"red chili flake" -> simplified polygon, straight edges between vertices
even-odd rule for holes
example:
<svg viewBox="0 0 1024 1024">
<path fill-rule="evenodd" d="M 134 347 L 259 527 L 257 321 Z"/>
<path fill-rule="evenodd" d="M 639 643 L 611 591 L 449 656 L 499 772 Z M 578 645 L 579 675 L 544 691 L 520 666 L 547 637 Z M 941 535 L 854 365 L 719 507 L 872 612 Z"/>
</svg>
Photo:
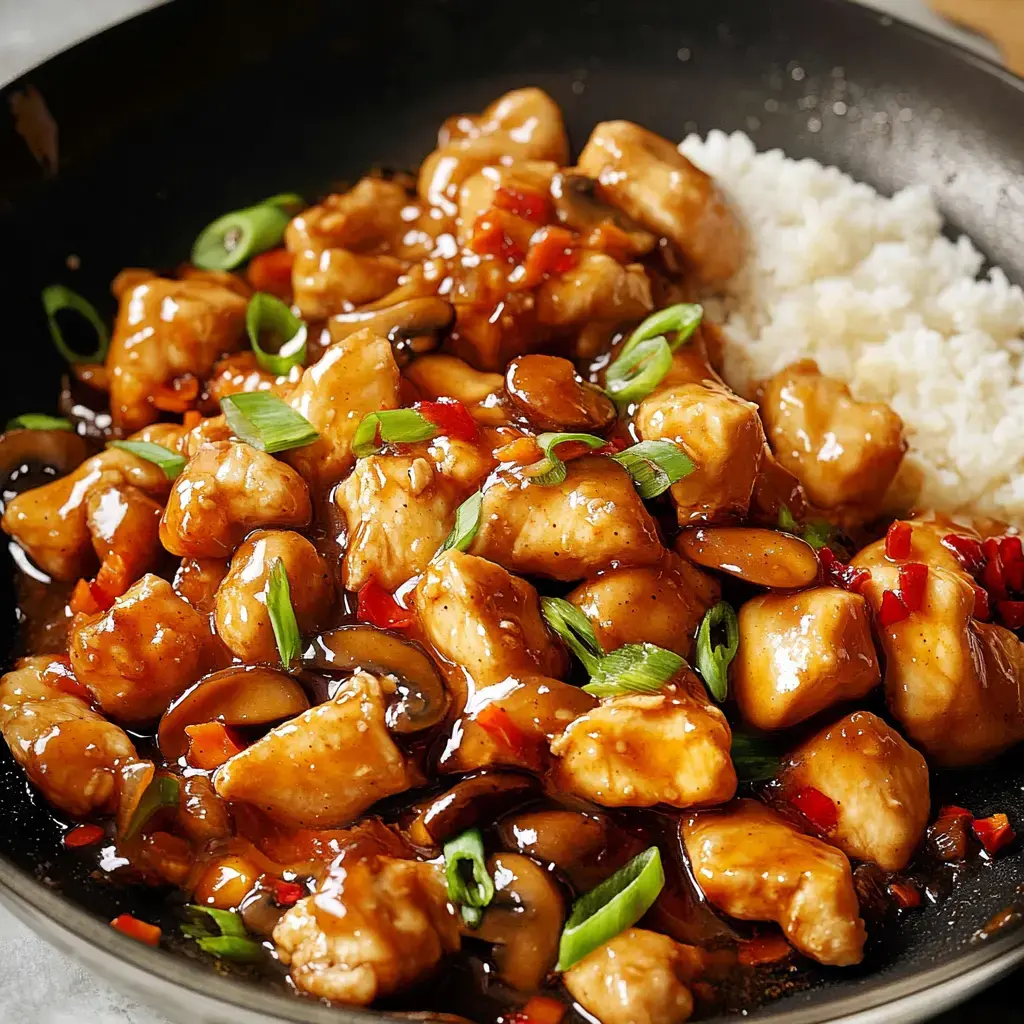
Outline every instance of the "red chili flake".
<svg viewBox="0 0 1024 1024">
<path fill-rule="evenodd" d="M 104 829 L 94 824 L 84 824 L 73 828 L 64 835 L 62 842 L 66 848 L 78 848 L 93 845 L 102 840 L 105 836 Z"/>
<path fill-rule="evenodd" d="M 840 561 L 830 548 L 824 546 L 819 553 L 819 558 L 823 572 L 824 582 L 845 589 L 854 593 L 860 593 L 865 585 L 871 580 L 871 574 L 867 570 L 855 568 Z"/>
<path fill-rule="evenodd" d="M 987 818 L 974 820 L 972 824 L 972 830 L 988 854 L 993 855 L 1013 841 L 1016 837 L 1016 832 L 1012 829 L 1005 813 L 996 813 Z"/>
<path fill-rule="evenodd" d="M 885 540 L 885 553 L 888 558 L 895 560 L 908 558 L 911 553 L 912 528 L 909 522 L 894 521 L 888 529 Z"/>
<path fill-rule="evenodd" d="M 275 879 L 271 883 L 274 901 L 281 907 L 293 907 L 300 899 L 307 895 L 307 891 L 298 883 Z"/>
<path fill-rule="evenodd" d="M 412 407 L 441 430 L 444 435 L 459 440 L 470 442 L 475 441 L 479 435 L 478 426 L 464 405 L 457 400 L 447 397 L 443 397 L 434 402 L 428 401 L 417 403 Z"/>
<path fill-rule="evenodd" d="M 998 540 L 994 538 L 988 538 L 982 543 L 982 548 L 987 560 L 982 573 L 982 583 L 989 592 L 991 596 L 997 599 L 1004 599 L 1008 596 L 1004 576 L 1003 567 Z"/>
<path fill-rule="evenodd" d="M 788 798 L 788 802 L 794 807 L 817 829 L 822 832 L 828 832 L 835 828 L 838 822 L 838 810 L 834 802 L 826 795 L 815 787 L 804 787 Z"/>
<path fill-rule="evenodd" d="M 525 254 L 522 249 L 509 234 L 497 211 L 480 215 L 475 222 L 469 246 L 472 251 L 480 255 L 491 255 L 515 264 L 523 261 Z"/>
<path fill-rule="evenodd" d="M 535 223 L 542 224 L 550 219 L 551 206 L 548 197 L 541 193 L 516 188 L 512 186 L 501 186 L 495 192 L 493 203 L 496 207 Z"/>
<path fill-rule="evenodd" d="M 387 590 L 372 577 L 358 592 L 357 605 L 357 617 L 380 628 L 402 629 L 411 626 L 415 620 L 415 614 L 410 610 L 401 607 Z"/>
<path fill-rule="evenodd" d="M 999 601 L 996 606 L 1000 617 L 1004 624 L 1009 628 L 1014 630 L 1024 628 L 1024 601 L 1016 600 L 1018 601 Z"/>
<path fill-rule="evenodd" d="M 972 581 L 975 597 L 975 601 L 973 611 L 973 617 L 981 621 L 988 621 L 991 613 L 991 607 L 989 595 L 984 589 Z"/>
<path fill-rule="evenodd" d="M 576 248 L 576 239 L 572 232 L 560 227 L 547 227 L 533 236 L 525 262 L 525 273 L 524 282 L 528 287 L 539 283 L 546 275 L 565 273 L 573 268 L 578 261 L 579 254 Z"/>
<path fill-rule="evenodd" d="M 912 613 L 920 610 L 922 606 L 928 577 L 928 566 L 921 563 L 907 563 L 899 567 L 899 596 L 907 610 Z"/>
<path fill-rule="evenodd" d="M 755 966 L 767 963 L 774 963 L 786 958 L 794 951 L 782 935 L 764 935 L 740 942 L 737 956 L 739 963 L 748 966 Z"/>
<path fill-rule="evenodd" d="M 908 618 L 910 613 L 906 605 L 895 592 L 887 590 L 883 592 L 879 613 L 879 618 L 884 628 L 889 628 L 893 625 Z"/>
<path fill-rule="evenodd" d="M 942 538 L 941 543 L 955 554 L 968 572 L 975 573 L 983 567 L 985 559 L 980 540 L 963 535 L 949 534 Z"/>
<path fill-rule="evenodd" d="M 911 909 L 921 906 L 921 895 L 918 889 L 909 883 L 900 881 L 893 881 L 888 886 L 888 892 L 895 900 L 901 909 Z"/>
</svg>

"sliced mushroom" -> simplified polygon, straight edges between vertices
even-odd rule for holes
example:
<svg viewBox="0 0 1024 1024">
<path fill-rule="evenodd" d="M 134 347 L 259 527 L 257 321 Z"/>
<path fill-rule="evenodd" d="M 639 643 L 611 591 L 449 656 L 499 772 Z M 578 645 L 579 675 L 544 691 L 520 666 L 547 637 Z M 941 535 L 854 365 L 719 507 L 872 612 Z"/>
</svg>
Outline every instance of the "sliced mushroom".
<svg viewBox="0 0 1024 1024">
<path fill-rule="evenodd" d="M 676 542 L 676 550 L 691 561 L 703 567 L 726 573 L 751 584 L 774 589 L 796 589 L 810 586 L 817 579 L 819 564 L 813 547 L 797 537 L 774 530 L 740 527 L 702 527 L 683 531 Z"/>
<path fill-rule="evenodd" d="M 366 625 L 340 627 L 320 635 L 305 652 L 304 659 L 308 667 L 328 672 L 351 673 L 361 668 L 376 675 L 389 675 L 395 680 L 396 691 L 386 711 L 386 722 L 391 731 L 400 734 L 415 733 L 436 725 L 444 718 L 449 701 L 442 679 L 434 663 L 422 647 L 393 633 Z"/>
<path fill-rule="evenodd" d="M 557 173 L 552 180 L 551 189 L 556 214 L 560 222 L 585 235 L 599 228 L 602 224 L 610 222 L 626 236 L 629 244 L 628 255 L 634 257 L 649 253 L 656 247 L 658 239 L 627 214 L 603 200 L 597 193 L 598 181 L 585 175 L 566 170 Z"/>
<path fill-rule="evenodd" d="M 170 761 L 175 761 L 188 750 L 186 726 L 214 721 L 230 725 L 264 725 L 295 717 L 309 708 L 309 702 L 301 685 L 285 673 L 263 666 L 235 666 L 212 673 L 198 681 L 173 702 L 161 718 L 158 731 L 158 743 L 163 754 Z"/>
<path fill-rule="evenodd" d="M 484 771 L 457 783 L 444 793 L 417 806 L 419 813 L 407 830 L 410 840 L 421 847 L 438 847 L 449 838 L 482 821 L 489 823 L 502 810 L 534 793 L 538 787 L 538 781 L 534 777 L 506 772 Z"/>
<path fill-rule="evenodd" d="M 509 364 L 505 378 L 505 389 L 514 406 L 538 431 L 575 431 L 586 432 L 601 431 L 614 421 L 617 415 L 614 403 L 600 389 L 580 378 L 570 360 L 549 355 L 533 354 L 519 357 Z"/>
<path fill-rule="evenodd" d="M 491 856 L 487 863 L 496 891 L 494 899 L 485 912 L 480 926 L 470 934 L 494 945 L 493 956 L 498 976 L 509 985 L 521 991 L 535 991 L 556 963 L 559 940 L 565 917 L 565 903 L 559 887 L 551 875 L 528 857 L 512 853 L 500 853 Z"/>
<path fill-rule="evenodd" d="M 396 355 L 409 357 L 425 353 L 437 347 L 440 334 L 450 326 L 454 318 L 454 307 L 447 300 L 433 296 L 408 299 L 380 309 L 363 309 L 330 317 L 328 328 L 332 341 L 337 342 L 364 328 L 370 328 L 378 335 L 387 337 L 395 348 Z"/>
<path fill-rule="evenodd" d="M 59 477 L 72 471 L 92 453 L 94 449 L 86 438 L 68 430 L 44 430 L 14 429 L 0 435 L 0 489 L 19 490 L 48 482 L 53 477 L 48 474 L 42 479 L 35 479 L 41 470 L 50 469 Z"/>
</svg>

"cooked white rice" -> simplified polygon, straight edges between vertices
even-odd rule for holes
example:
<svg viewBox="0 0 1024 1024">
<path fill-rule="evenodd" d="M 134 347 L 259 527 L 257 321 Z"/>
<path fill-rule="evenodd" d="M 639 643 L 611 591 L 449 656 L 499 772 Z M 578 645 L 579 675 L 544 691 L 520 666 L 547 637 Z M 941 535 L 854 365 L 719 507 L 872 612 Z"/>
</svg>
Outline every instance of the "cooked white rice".
<svg viewBox="0 0 1024 1024">
<path fill-rule="evenodd" d="M 691 135 L 679 145 L 683 154 L 716 178 L 748 223 L 753 248 L 747 266 L 730 285 L 723 307 L 709 310 L 722 319 L 728 339 L 726 375 L 736 389 L 749 393 L 751 383 L 802 357 L 813 357 L 825 373 L 846 379 L 857 398 L 887 401 L 905 421 L 911 447 L 909 456 L 925 474 L 918 506 L 988 515 L 1024 524 L 1024 295 L 998 268 L 979 280 L 983 259 L 965 236 L 954 243 L 941 235 L 942 220 L 926 188 L 913 186 L 888 199 L 837 170 L 810 160 L 794 161 L 778 150 L 758 154 L 746 134 L 713 131 L 704 139 Z"/>
</svg>

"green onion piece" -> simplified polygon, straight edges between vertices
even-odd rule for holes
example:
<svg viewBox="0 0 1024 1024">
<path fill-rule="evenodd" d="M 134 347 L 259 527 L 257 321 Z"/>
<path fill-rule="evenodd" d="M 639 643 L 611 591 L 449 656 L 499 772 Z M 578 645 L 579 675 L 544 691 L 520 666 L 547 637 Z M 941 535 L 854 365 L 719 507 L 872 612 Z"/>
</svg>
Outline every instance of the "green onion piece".
<svg viewBox="0 0 1024 1024">
<path fill-rule="evenodd" d="M 25 429 L 30 430 L 57 430 L 70 431 L 74 429 L 70 420 L 62 417 L 56 417 L 45 414 L 26 413 L 15 417 L 8 421 L 5 430 Z"/>
<path fill-rule="evenodd" d="M 650 394 L 665 377 L 672 365 L 672 353 L 665 337 L 657 337 L 640 343 L 627 354 L 619 356 L 606 370 L 606 391 L 621 411 Z"/>
<path fill-rule="evenodd" d="M 666 882 L 659 849 L 655 845 L 635 857 L 622 868 L 576 901 L 561 936 L 556 970 L 564 971 L 596 949 L 638 921 L 654 903 Z"/>
<path fill-rule="evenodd" d="M 728 667 L 738 651 L 739 641 L 738 619 L 734 610 L 726 601 L 720 601 L 705 614 L 697 633 L 696 667 L 713 697 L 720 702 L 726 699 L 728 691 Z M 724 645 L 712 641 L 712 629 L 720 625 L 724 627 L 726 638 Z"/>
<path fill-rule="evenodd" d="M 55 284 L 45 287 L 41 294 L 42 303 L 47 317 L 50 334 L 56 347 L 63 357 L 72 363 L 99 363 L 105 359 L 109 346 L 109 332 L 95 308 L 83 297 L 67 287 Z M 97 344 L 94 351 L 87 353 L 77 352 L 69 347 L 64 337 L 56 315 L 63 311 L 73 311 L 86 320 L 94 330 L 97 337 Z"/>
<path fill-rule="evenodd" d="M 270 453 L 274 453 L 307 445 L 318 439 L 319 435 L 311 423 L 280 398 L 270 392 L 240 393 L 222 398 L 220 404 L 229 426 L 236 436 L 260 450 Z"/>
<path fill-rule="evenodd" d="M 307 347 L 307 329 L 305 323 L 293 314 L 288 306 L 276 297 L 267 293 L 256 292 L 249 301 L 246 313 L 246 329 L 259 366 L 267 372 L 280 376 L 287 375 L 292 367 L 304 363 Z M 260 340 L 263 333 L 275 334 L 279 343 L 276 351 L 265 351 Z"/>
<path fill-rule="evenodd" d="M 200 927 L 206 928 L 205 934 L 211 934 L 208 929 L 206 918 L 210 919 L 216 927 L 218 933 L 223 936 L 247 937 L 247 932 L 241 917 L 238 913 L 201 905 L 189 904 L 186 909 L 201 919 Z M 182 925 L 182 931 L 187 926 Z"/>
<path fill-rule="evenodd" d="M 732 734 L 731 757 L 739 780 L 746 782 L 768 781 L 776 777 L 780 769 L 780 760 L 776 746 L 773 741 L 751 734 L 734 730 Z"/>
<path fill-rule="evenodd" d="M 282 665 L 286 667 L 299 655 L 301 648 L 301 638 L 290 595 L 289 580 L 282 561 L 278 557 L 271 568 L 267 588 L 266 603 Z"/>
<path fill-rule="evenodd" d="M 266 205 L 275 207 L 292 216 L 306 207 L 306 201 L 302 196 L 295 193 L 280 193 L 263 200 L 262 205 Z"/>
<path fill-rule="evenodd" d="M 801 532 L 802 537 L 815 551 L 819 551 L 824 547 L 833 543 L 837 534 L 836 528 L 826 520 L 816 519 L 805 524 Z"/>
<path fill-rule="evenodd" d="M 607 441 L 595 435 L 583 433 L 564 433 L 547 432 L 536 436 L 536 442 L 545 455 L 545 462 L 539 463 L 533 468 L 535 472 L 529 474 L 531 483 L 542 486 L 555 486 L 564 482 L 567 475 L 566 465 L 558 456 L 555 450 L 562 443 L 574 441 L 583 443 L 593 450 L 606 446 Z"/>
<path fill-rule="evenodd" d="M 197 267 L 207 270 L 232 270 L 255 255 L 279 245 L 290 218 L 288 213 L 274 202 L 260 204 L 223 215 L 205 227 L 194 243 L 190 261 Z"/>
<path fill-rule="evenodd" d="M 204 951 L 219 958 L 244 963 L 256 962 L 262 958 L 265 951 L 261 944 L 252 939 L 235 936 L 217 936 L 200 938 L 196 940 L 198 946 Z"/>
<path fill-rule="evenodd" d="M 611 697 L 631 692 L 656 693 L 687 664 L 685 660 L 676 653 L 649 643 L 625 645 L 603 657 L 591 672 L 591 682 L 583 686 L 583 690 L 596 697 Z"/>
<path fill-rule="evenodd" d="M 188 461 L 185 457 L 161 445 L 149 442 L 139 441 L 112 441 L 107 444 L 107 448 L 115 448 L 127 451 L 146 461 L 156 464 L 163 470 L 168 479 L 173 480 L 181 473 Z"/>
<path fill-rule="evenodd" d="M 152 780 L 141 797 L 123 835 L 123 840 L 129 840 L 135 837 L 152 817 L 162 808 L 178 806 L 180 796 L 179 780 L 173 775 L 157 774 Z"/>
<path fill-rule="evenodd" d="M 460 912 L 464 922 L 468 928 L 475 930 L 481 924 L 483 917 L 483 909 L 475 907 L 461 906 Z"/>
<path fill-rule="evenodd" d="M 675 443 L 667 440 L 651 440 L 638 443 L 611 457 L 630 472 L 638 492 L 643 499 L 650 499 L 659 496 L 680 480 L 694 472 L 696 466 L 686 453 Z"/>
<path fill-rule="evenodd" d="M 633 351 L 638 344 L 659 336 L 673 337 L 669 342 L 670 350 L 674 351 L 689 339 L 702 321 L 704 311 L 702 305 L 685 303 L 671 306 L 651 314 L 636 328 L 618 354 L 619 359 Z"/>
<path fill-rule="evenodd" d="M 604 650 L 597 639 L 590 621 L 581 610 L 562 598 L 541 597 L 541 610 L 546 623 L 570 648 L 591 675 L 595 672 L 600 661 L 604 656 Z"/>
<path fill-rule="evenodd" d="M 363 458 L 379 453 L 383 448 L 383 443 L 411 443 L 433 439 L 442 433 L 442 429 L 415 410 L 403 408 L 366 414 L 360 422 L 353 436 L 352 451 L 357 458 Z"/>
<path fill-rule="evenodd" d="M 466 551 L 472 543 L 479 528 L 482 504 L 482 491 L 478 491 L 461 503 L 456 512 L 455 523 L 451 531 L 441 546 L 435 554 L 434 559 L 446 551 L 453 549 L 460 551 Z"/>
<path fill-rule="evenodd" d="M 444 844 L 443 851 L 448 896 L 451 902 L 464 908 L 473 908 L 479 910 L 490 904 L 495 892 L 493 881 L 487 869 L 483 840 L 479 829 L 473 828 L 462 833 Z M 471 927 L 476 927 L 468 920 Z"/>
<path fill-rule="evenodd" d="M 779 509 L 778 518 L 778 528 L 783 531 L 795 535 L 799 533 L 799 526 L 788 506 L 783 503 Z"/>
</svg>

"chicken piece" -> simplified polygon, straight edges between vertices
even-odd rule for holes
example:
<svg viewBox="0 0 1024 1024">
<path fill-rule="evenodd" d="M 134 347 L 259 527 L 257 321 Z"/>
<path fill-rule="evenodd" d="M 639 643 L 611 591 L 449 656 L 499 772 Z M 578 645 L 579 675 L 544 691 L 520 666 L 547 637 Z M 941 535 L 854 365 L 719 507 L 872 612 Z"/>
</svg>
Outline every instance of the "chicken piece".
<svg viewBox="0 0 1024 1024">
<path fill-rule="evenodd" d="M 179 377 L 189 374 L 201 379 L 207 375 L 219 357 L 242 346 L 246 300 L 232 290 L 202 280 L 178 281 L 151 277 L 122 295 L 106 363 L 110 378 L 110 409 L 114 426 L 126 431 L 137 430 L 159 419 L 161 391 Z"/>
<path fill-rule="evenodd" d="M 563 650 L 550 636 L 541 617 L 538 597 L 534 587 L 491 562 L 453 549 L 444 553 L 428 566 L 414 593 L 414 602 L 426 639 L 440 655 L 466 671 L 478 689 L 513 676 L 540 675 L 557 678 L 567 669 L 567 660 Z"/>
<path fill-rule="evenodd" d="M 556 788 L 604 806 L 646 807 L 661 803 L 680 808 L 703 806 L 729 800 L 735 793 L 737 778 L 730 755 L 731 732 L 723 713 L 709 702 L 700 681 L 689 672 L 656 694 L 636 693 L 605 699 L 598 708 L 576 719 L 550 746 L 558 761 L 554 771 Z"/>
<path fill-rule="evenodd" d="M 586 456 L 569 461 L 565 482 L 547 487 L 530 482 L 529 467 L 497 470 L 484 485 L 479 529 L 470 549 L 471 553 L 488 558 L 517 573 L 550 577 L 566 581 L 579 580 L 606 568 L 657 564 L 665 554 L 654 520 L 644 506 L 627 471 L 612 460 L 598 456 Z"/>
<path fill-rule="evenodd" d="M 323 828 L 348 824 L 379 800 L 410 788 L 415 778 L 389 734 L 385 720 L 386 704 L 394 685 L 359 671 L 342 685 L 332 699 L 275 728 L 219 768 L 214 778 L 216 791 L 225 801 L 251 803 L 280 825 L 291 828 Z"/>
<path fill-rule="evenodd" d="M 215 666 L 220 652 L 206 618 L 181 599 L 164 579 L 148 574 L 140 579 L 106 612 L 86 620 L 71 631 L 70 657 L 75 676 L 107 714 L 130 723 L 147 722 L 159 716 L 171 701 Z"/>
<path fill-rule="evenodd" d="M 689 660 L 692 656 L 696 632 L 705 614 L 720 598 L 720 587 L 715 580 L 675 554 L 668 553 L 659 565 L 610 570 L 578 587 L 566 597 L 590 619 L 599 644 L 608 653 L 626 644 L 650 643 L 672 651 Z"/>
<path fill-rule="evenodd" d="M 519 160 L 509 165 L 497 164 L 485 167 L 465 179 L 458 191 L 458 214 L 456 220 L 456 238 L 460 245 L 466 245 L 472 236 L 477 219 L 493 207 L 498 189 L 504 189 L 523 194 L 540 195 L 548 204 L 552 180 L 559 168 L 557 163 L 551 161 L 529 160 Z"/>
<path fill-rule="evenodd" d="M 635 417 L 637 431 L 643 440 L 666 439 L 677 443 L 692 459 L 695 470 L 671 487 L 680 526 L 744 519 L 748 512 L 765 446 L 765 438 L 756 406 L 740 398 L 723 385 L 710 382 L 703 384 L 684 384 L 658 388 L 640 404 Z"/>
<path fill-rule="evenodd" d="M 318 894 L 304 898 L 286 912 L 272 933 L 280 959 L 289 967 L 293 982 L 300 991 L 322 999 L 363 1006 L 410 985 L 429 973 L 446 953 L 457 951 L 460 945 L 459 924 L 453 908 L 448 902 L 442 866 L 381 856 L 365 858 L 334 871 Z"/>
<path fill-rule="evenodd" d="M 804 359 L 775 374 L 760 390 L 759 403 L 767 437 L 780 463 L 800 480 L 813 503 L 823 509 L 836 509 L 846 505 L 860 511 L 859 519 L 869 519 L 877 515 L 878 506 L 897 473 L 907 447 L 901 419 L 887 404 L 855 401 L 845 382 L 821 375 L 815 362 Z"/>
<path fill-rule="evenodd" d="M 71 580 L 91 574 L 97 557 L 109 553 L 116 526 L 117 514 L 104 516 L 95 503 L 90 521 L 90 495 L 114 490 L 118 493 L 108 498 L 108 503 L 125 507 L 125 529 L 119 535 L 117 549 L 122 552 L 125 545 L 134 544 L 140 529 L 145 533 L 147 509 L 143 496 L 160 499 L 167 494 L 170 483 L 163 471 L 154 464 L 120 449 L 108 449 L 88 459 L 67 476 L 17 495 L 7 505 L 0 524 L 5 532 L 14 538 L 41 569 L 56 579 Z M 145 549 L 144 540 L 140 545 L 140 559 Z"/>
<path fill-rule="evenodd" d="M 609 327 L 643 318 L 654 308 L 649 278 L 640 264 L 623 265 L 604 253 L 584 250 L 571 270 L 550 277 L 537 288 L 536 305 L 538 321 L 542 324 L 557 327 L 604 325 Z"/>
<path fill-rule="evenodd" d="M 198 453 L 201 448 L 218 443 L 239 440 L 229 425 L 224 413 L 216 416 L 204 418 L 195 427 L 188 431 L 184 439 L 184 454 L 191 459 Z"/>
<path fill-rule="evenodd" d="M 863 597 L 834 587 L 816 587 L 794 594 L 766 593 L 749 600 L 739 609 L 739 647 L 731 668 L 731 691 L 745 720 L 758 728 L 770 730 L 791 727 L 839 701 L 862 698 L 879 683 L 881 676 L 872 638 L 869 611 Z"/>
<path fill-rule="evenodd" d="M 18 660 L 15 668 L 0 679 L 0 730 L 14 757 L 51 805 L 76 818 L 97 814 L 111 814 L 116 810 L 120 766 L 136 760 L 136 752 L 127 734 L 92 710 L 74 691 L 79 688 L 65 658 L 42 656 Z"/>
<path fill-rule="evenodd" d="M 295 470 L 272 456 L 245 443 L 221 441 L 201 447 L 175 481 L 160 526 L 160 538 L 165 548 L 174 555 L 191 558 L 227 558 L 251 530 L 262 527 L 302 527 L 311 519 L 311 502 L 306 484 Z"/>
<path fill-rule="evenodd" d="M 423 201 L 442 210 L 450 216 L 456 216 L 459 188 L 470 176 L 486 166 L 508 164 L 519 161 L 551 161 L 562 166 L 568 159 L 568 143 L 560 111 L 552 99 L 539 88 L 525 88 L 508 92 L 491 104 L 478 116 L 464 115 L 450 118 L 439 133 L 438 148 L 426 158 L 420 168 L 417 189 Z"/>
<path fill-rule="evenodd" d="M 95 553 L 102 564 L 114 567 L 116 577 L 126 584 L 136 579 L 155 565 L 162 551 L 159 538 L 159 527 L 163 506 L 132 486 L 100 483 L 89 491 L 86 501 L 86 523 Z"/>
<path fill-rule="evenodd" d="M 389 255 L 364 255 L 341 249 L 328 249 L 321 252 L 306 250 L 296 253 L 293 268 L 294 303 L 306 320 L 321 320 L 379 299 L 394 289 L 408 266 L 405 262 Z"/>
<path fill-rule="evenodd" d="M 724 913 L 742 920 L 777 921 L 790 943 L 803 954 L 828 966 L 847 966 L 861 962 L 866 933 L 846 855 L 822 841 L 802 833 L 772 810 L 753 800 L 741 800 L 724 809 L 697 813 L 683 823 L 682 835 L 695 880 L 711 904 Z"/>
<path fill-rule="evenodd" d="M 199 612 L 206 615 L 214 612 L 216 593 L 227 572 L 229 563 L 223 559 L 183 559 L 174 577 L 173 588 L 177 594 Z"/>
<path fill-rule="evenodd" d="M 158 422 L 149 424 L 131 435 L 127 440 L 136 441 L 142 441 L 157 444 L 179 454 L 188 455 L 187 441 L 190 430 L 182 424 Z"/>
<path fill-rule="evenodd" d="M 288 460 L 311 486 L 324 490 L 341 479 L 351 468 L 355 460 L 351 450 L 352 438 L 364 416 L 370 413 L 399 407 L 399 373 L 389 341 L 366 330 L 362 330 L 330 346 L 317 363 L 306 369 L 289 399 L 289 404 L 312 424 L 321 436 L 317 441 L 287 453 Z"/>
<path fill-rule="evenodd" d="M 326 622 L 333 604 L 334 588 L 330 569 L 310 542 L 299 534 L 290 531 L 262 530 L 251 533 L 234 554 L 228 571 L 216 593 L 214 617 L 218 636 L 237 657 L 247 662 L 278 661 L 279 653 L 267 603 L 271 573 L 277 561 L 281 562 L 289 582 L 290 600 L 300 634 L 310 633 Z"/>
<path fill-rule="evenodd" d="M 218 361 L 212 370 L 206 386 L 212 400 L 219 403 L 222 398 L 235 394 L 259 391 L 270 391 L 285 398 L 294 388 L 303 373 L 300 365 L 293 366 L 287 375 L 281 376 L 267 372 L 260 367 L 255 353 L 250 350 L 230 355 Z"/>
<path fill-rule="evenodd" d="M 563 982 L 571 995 L 591 1016 L 604 1024 L 680 1024 L 688 1019 L 693 1009 L 693 999 L 688 986 L 699 974 L 703 958 L 698 948 L 684 945 L 665 935 L 634 927 L 627 929 L 594 950 L 563 974 Z"/>
<path fill-rule="evenodd" d="M 625 120 L 598 123 L 578 159 L 579 171 L 597 180 L 602 197 L 645 226 L 675 243 L 693 266 L 704 286 L 725 281 L 741 267 L 745 252 L 745 234 L 741 224 L 711 177 L 692 164 L 667 139 Z"/>
<path fill-rule="evenodd" d="M 859 711 L 846 716 L 799 746 L 788 758 L 780 778 L 783 794 L 790 797 L 809 787 L 829 797 L 837 811 L 837 823 L 824 838 L 854 859 L 874 862 L 888 872 L 904 868 L 924 834 L 930 811 L 928 767 L 922 755 L 881 719 L 871 713 Z"/>
<path fill-rule="evenodd" d="M 442 397 L 451 397 L 461 402 L 476 420 L 493 426 L 499 426 L 509 422 L 510 416 L 505 404 L 504 379 L 501 374 L 480 372 L 463 360 L 451 355 L 440 353 L 431 353 L 415 359 L 401 371 L 403 378 L 414 385 L 421 399 L 432 400 Z"/>
</svg>

